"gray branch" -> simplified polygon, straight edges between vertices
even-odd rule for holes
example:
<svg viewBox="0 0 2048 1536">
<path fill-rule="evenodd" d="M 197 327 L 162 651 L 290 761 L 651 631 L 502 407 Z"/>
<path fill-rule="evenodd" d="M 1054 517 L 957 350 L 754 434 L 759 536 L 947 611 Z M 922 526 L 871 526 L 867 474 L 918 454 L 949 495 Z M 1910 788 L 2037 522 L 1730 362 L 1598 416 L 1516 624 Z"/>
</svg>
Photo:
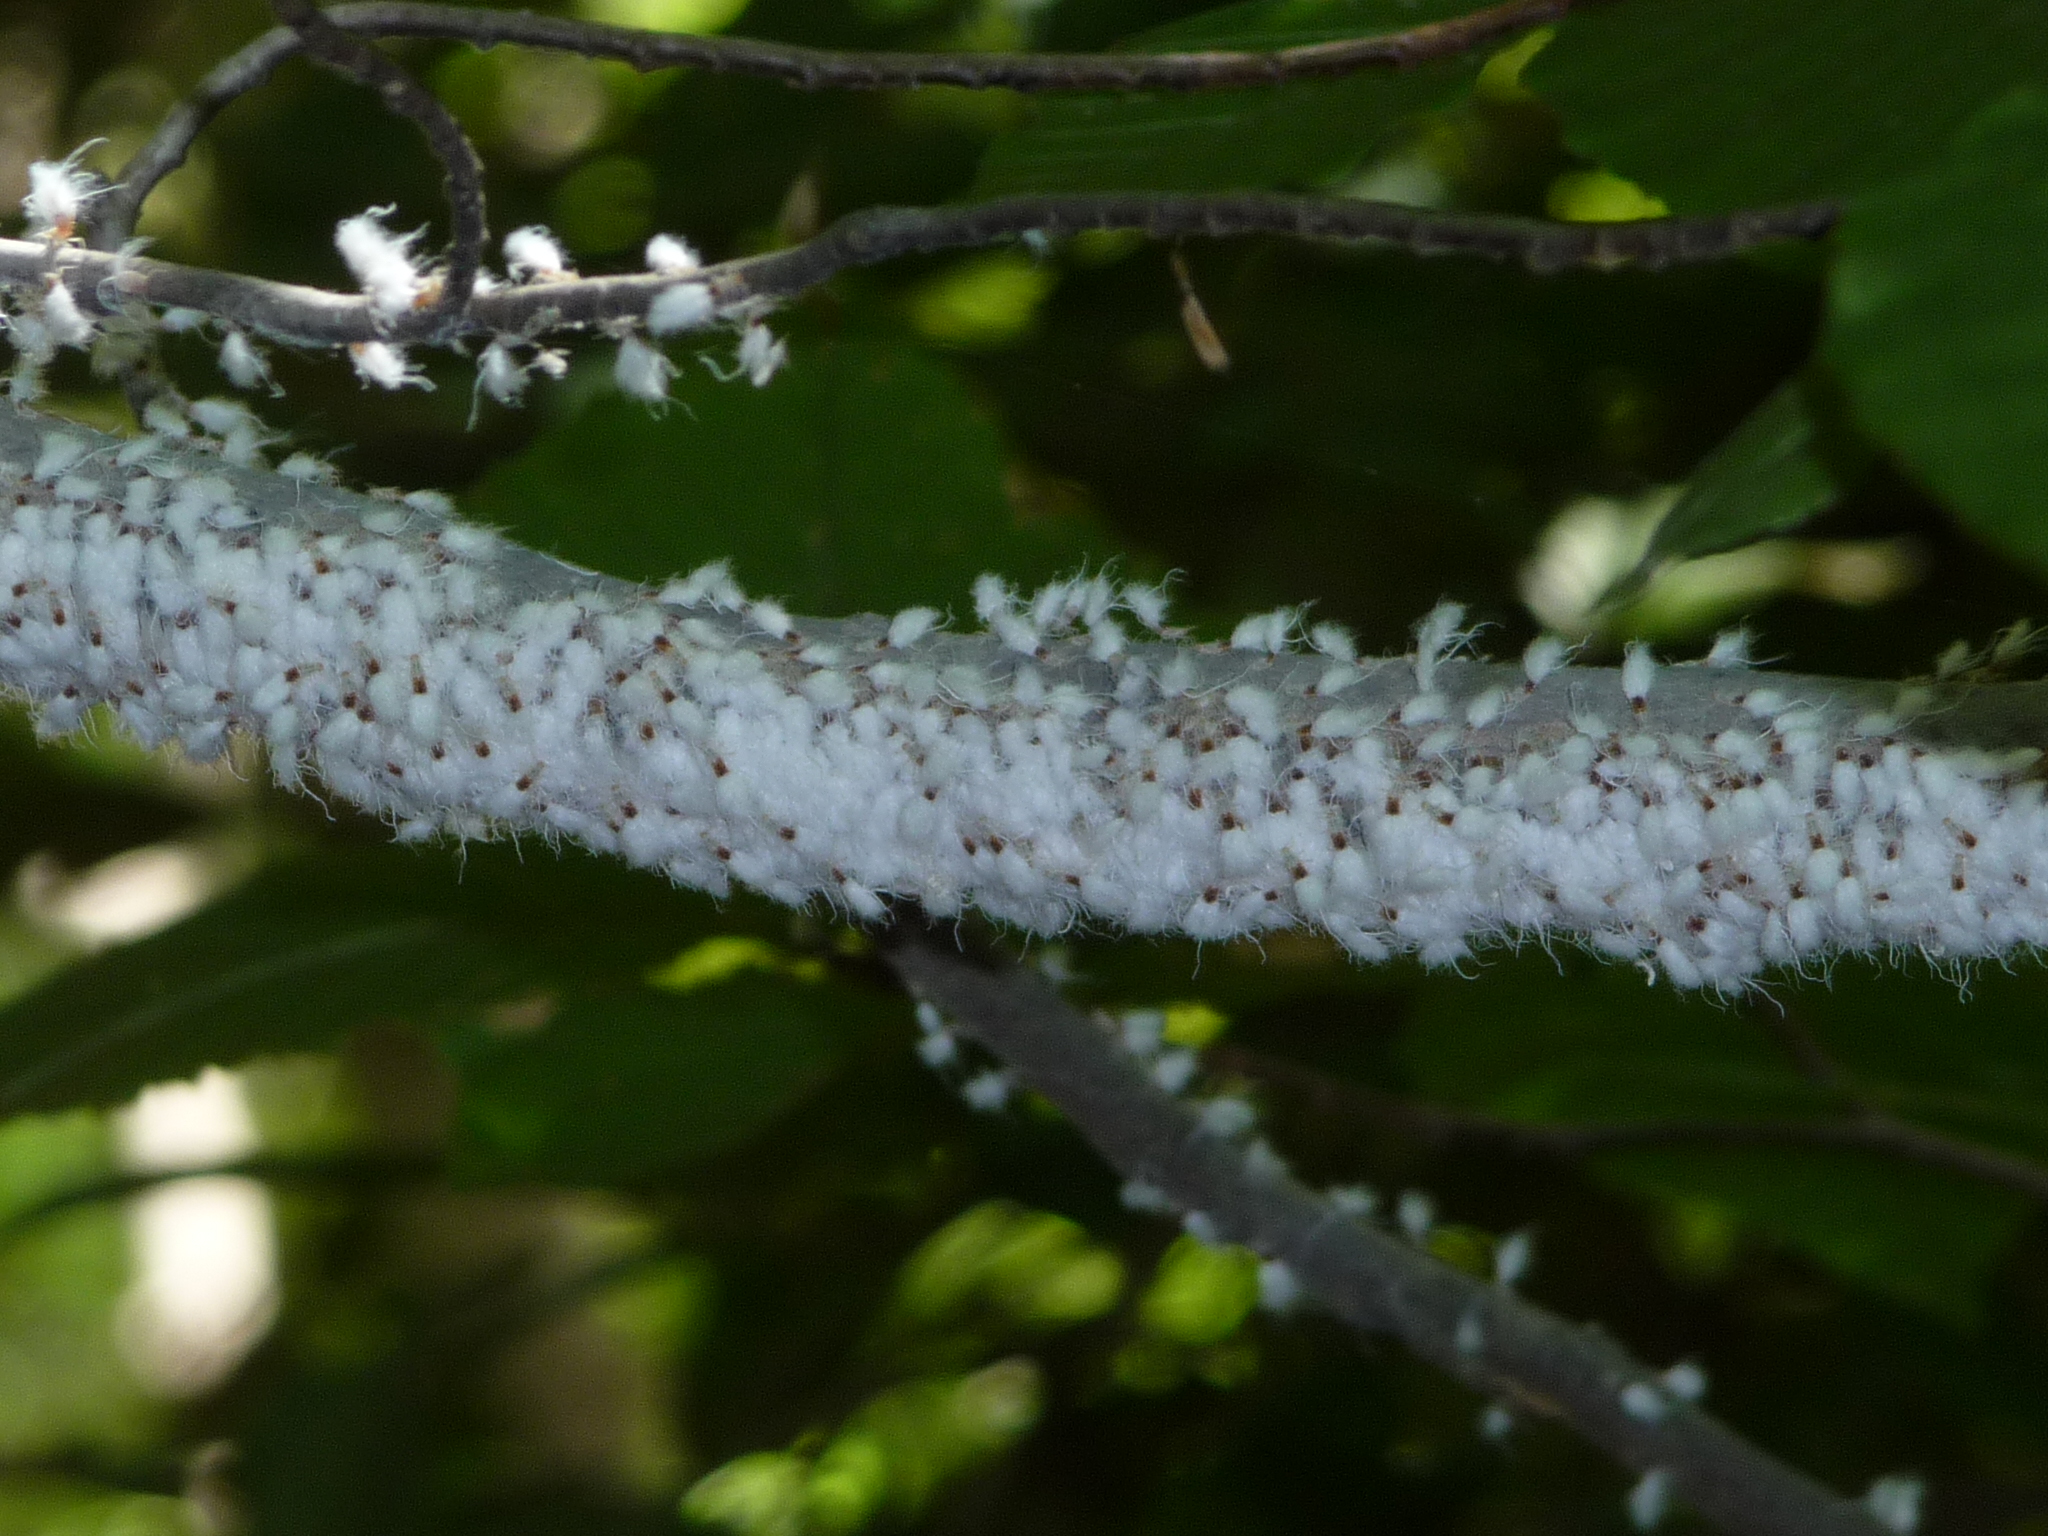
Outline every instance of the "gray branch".
<svg viewBox="0 0 2048 1536">
<path fill-rule="evenodd" d="M 932 945 L 912 941 L 891 948 L 889 962 L 908 988 L 1008 1065 L 1020 1082 L 1051 1100 L 1122 1177 L 1155 1187 L 1183 1212 L 1201 1212 L 1223 1237 L 1288 1265 L 1309 1295 L 1361 1334 L 1394 1336 L 1418 1356 L 1473 1388 L 1529 1412 L 1559 1418 L 1627 1468 L 1668 1471 L 1675 1492 L 1719 1528 L 1739 1536 L 1882 1536 L 1883 1528 L 1866 1510 L 1771 1456 L 1701 1409 L 1660 1392 L 1653 1372 L 1596 1329 L 1569 1324 L 1502 1287 L 1486 1285 L 1395 1236 L 1349 1218 L 1279 1169 L 1248 1159 L 1242 1146 L 1203 1132 L 1195 1111 L 1158 1088 L 1108 1033 L 1068 1005 L 1048 981 L 1021 969 L 992 974 Z"/>
<path fill-rule="evenodd" d="M 802 89 L 882 90 L 932 85 L 1053 92 L 1222 89 L 1329 77 L 1377 67 L 1405 68 L 1486 45 L 1565 14 L 1571 0 L 1510 0 L 1465 16 L 1389 34 L 1267 51 L 1076 54 L 871 52 L 828 50 L 747 39 L 646 31 L 523 13 L 410 3 L 338 4 L 324 13 L 329 24 L 365 38 L 423 38 L 466 41 L 479 48 L 515 44 L 622 61 L 641 71 L 686 68 L 775 79 Z M 157 183 L 181 164 L 198 134 L 229 103 L 266 82 L 302 46 L 294 30 L 279 27 L 256 39 L 212 70 L 122 171 L 119 184 L 94 209 L 94 244 L 115 250 L 131 235 L 140 206 Z"/>
<path fill-rule="evenodd" d="M 706 282 L 718 307 L 791 299 L 847 270 L 919 254 L 1004 244 L 1035 232 L 1055 237 L 1105 230 L 1137 231 L 1159 240 L 1277 235 L 1319 242 L 1392 247 L 1421 256 L 1460 254 L 1523 262 L 1537 271 L 1669 266 L 1722 260 L 1771 242 L 1820 239 L 1838 217 L 1833 205 L 1815 204 L 1713 217 L 1588 224 L 1433 211 L 1370 201 L 1263 194 L 1104 193 L 1012 197 L 959 207 L 870 209 L 847 215 L 808 241 L 782 250 L 707 267 L 691 280 Z M 0 287 L 37 288 L 49 273 L 59 272 L 82 307 L 104 315 L 133 304 L 194 309 L 281 341 L 326 348 L 391 337 L 394 328 L 363 297 L 139 257 L 0 239 Z M 463 315 L 444 324 L 437 335 L 537 334 L 639 320 L 676 278 L 641 273 L 503 287 L 474 297 Z"/>
</svg>

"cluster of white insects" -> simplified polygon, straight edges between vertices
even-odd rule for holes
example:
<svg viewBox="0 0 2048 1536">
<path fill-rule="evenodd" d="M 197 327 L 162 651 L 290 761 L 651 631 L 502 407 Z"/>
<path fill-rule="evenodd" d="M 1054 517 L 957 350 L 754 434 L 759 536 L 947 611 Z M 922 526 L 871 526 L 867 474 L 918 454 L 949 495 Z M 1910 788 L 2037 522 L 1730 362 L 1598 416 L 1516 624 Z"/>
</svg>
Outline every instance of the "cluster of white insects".
<svg viewBox="0 0 2048 1536">
<path fill-rule="evenodd" d="M 756 387 L 765 387 L 788 361 L 787 345 L 769 330 L 759 303 L 719 304 L 703 280 L 701 257 L 685 239 L 664 232 L 646 242 L 647 271 L 675 281 L 658 293 L 641 322 L 621 321 L 607 327 L 617 345 L 611 377 L 623 393 L 657 407 L 666 404 L 677 368 L 659 342 L 727 322 L 739 331 L 732 367 L 704 360 L 720 378 L 744 377 Z M 335 248 L 379 321 L 393 322 L 435 301 L 444 279 L 415 249 L 422 231 L 395 233 L 385 223 L 395 209 L 382 206 L 341 220 L 335 229 Z M 33 292 L 13 294 L 13 311 L 0 314 L 17 358 L 8 393 L 19 402 L 36 397 L 42 373 L 60 348 L 90 349 L 104 330 L 53 272 Z M 88 204 L 101 188 L 78 164 L 82 150 L 61 162 L 35 162 L 30 169 L 30 191 L 23 200 L 28 237 L 58 252 L 74 242 Z M 558 379 L 567 371 L 567 354 L 523 335 L 491 337 L 474 359 L 476 392 L 509 407 L 519 405 L 534 374 Z M 483 295 L 502 286 L 573 282 L 575 269 L 555 237 L 539 225 L 508 233 L 501 245 L 505 277 L 479 271 L 473 291 Z M 366 385 L 388 390 L 434 387 L 403 346 L 385 339 L 352 343 L 347 350 L 356 375 Z M 222 324 L 217 363 L 228 381 L 239 390 L 275 390 L 268 360 L 246 330 Z M 172 331 L 197 331 L 212 318 L 199 311 L 169 310 L 152 322 Z"/>
<path fill-rule="evenodd" d="M 1203 1084 L 1199 1052 L 1170 1042 L 1163 1009 L 1132 1008 L 1097 1015 L 1097 1022 L 1161 1090 L 1187 1100 L 1195 1112 L 1195 1134 L 1234 1147 L 1249 1178 L 1261 1182 L 1292 1176 L 1283 1157 L 1259 1131 L 1260 1115 L 1252 1101 L 1236 1089 Z M 1438 1203 L 1423 1189 L 1404 1188 L 1389 1205 L 1369 1186 L 1352 1183 L 1321 1192 L 1333 1219 L 1385 1226 L 1419 1248 L 1430 1248 L 1439 1227 Z M 1001 1068 L 971 1069 L 946 1017 L 929 1002 L 919 1002 L 916 1015 L 920 1031 L 919 1055 L 928 1065 L 954 1079 L 964 1101 L 977 1111 L 992 1112 L 1008 1105 L 1014 1088 Z M 1697 1360 L 1683 1359 L 1663 1370 L 1613 1380 L 1614 1401 L 1624 1415 L 1644 1425 L 1658 1424 L 1677 1411 L 1703 1403 L 1709 1390 L 1709 1374 Z M 1888 1474 L 1873 1481 L 1863 1500 L 1864 1507 L 1883 1529 L 1905 1536 L 1917 1531 L 1926 1485 L 1911 1474 Z M 1227 1242 L 1216 1221 L 1202 1210 L 1184 1210 L 1164 1189 L 1141 1178 L 1123 1184 L 1120 1199 L 1129 1210 L 1176 1220 L 1190 1237 L 1211 1247 Z M 1646 1470 L 1623 1496 L 1623 1509 L 1634 1530 L 1658 1530 L 1674 1508 L 1674 1478 L 1669 1468 L 1658 1466 Z M 1512 1292 L 1526 1279 L 1535 1262 L 1535 1234 L 1524 1227 L 1491 1240 L 1489 1279 L 1498 1292 Z M 1256 1272 L 1259 1309 L 1279 1316 L 1293 1312 L 1308 1299 L 1294 1268 L 1282 1258 L 1261 1254 Z M 1486 1353 L 1489 1329 L 1479 1305 L 1464 1310 L 1451 1334 L 1452 1347 L 1469 1361 L 1480 1362 Z M 1482 1440 L 1499 1445 L 1514 1435 L 1518 1414 L 1506 1401 L 1494 1401 L 1482 1408 L 1475 1428 Z M 1058 966 L 1043 967 L 1058 980 Z"/>
<path fill-rule="evenodd" d="M 557 564 L 452 518 L 442 497 L 379 501 L 332 489 L 325 466 L 298 453 L 269 468 L 261 422 L 237 401 L 163 398 L 148 410 L 149 436 L 125 442 L 7 412 L 0 438 L 0 681 L 37 701 L 48 730 L 69 730 L 102 704 L 141 738 L 216 754 L 237 729 L 263 741 L 281 781 L 316 779 L 412 838 L 530 833 L 570 838 L 714 893 L 736 881 L 792 904 L 823 897 L 868 920 L 905 898 L 942 917 L 971 907 L 1040 934 L 1088 922 L 1211 940 L 1310 927 L 1367 961 L 1404 953 L 1451 965 L 1488 940 L 1572 938 L 1685 986 L 1740 987 L 1764 970 L 1887 946 L 1963 960 L 2048 941 L 2048 822 L 2031 754 L 1937 750 L 1919 737 L 1927 689 L 1853 698 L 1760 680 L 1735 636 L 1693 666 L 1662 666 L 1637 647 L 1617 672 L 1572 668 L 1566 643 L 1544 636 L 1512 667 L 1467 659 L 1474 633 L 1450 604 L 1425 617 L 1409 656 L 1362 660 L 1346 630 L 1285 609 L 1244 619 L 1225 644 L 1195 644 L 1169 625 L 1164 590 L 1095 573 L 1022 594 L 992 575 L 974 584 L 975 633 L 924 607 L 881 618 L 798 620 L 712 565 L 656 593 Z M 785 354 L 756 316 L 720 316 L 686 243 L 664 235 L 647 252 L 668 287 L 645 325 L 656 336 L 729 319 L 740 325 L 739 369 L 764 384 Z M 437 279 L 377 210 L 342 221 L 336 243 L 373 308 L 396 317 L 418 306 Z M 61 282 L 18 301 L 9 326 L 23 367 L 94 332 Z M 563 357 L 527 338 L 495 337 L 478 358 L 478 390 L 508 401 Z M 26 208 L 46 241 L 70 239 L 88 191 L 68 162 L 36 166 Z M 546 231 L 529 227 L 504 241 L 508 281 L 569 282 L 569 261 Z M 630 394 L 665 399 L 672 365 L 646 340 L 622 334 L 615 377 Z M 354 348 L 356 370 L 387 388 L 421 381 L 398 349 L 373 341 Z M 234 383 L 261 388 L 268 366 L 248 337 L 229 329 L 219 359 Z M 205 317 L 173 311 L 160 323 L 191 329 Z"/>
</svg>

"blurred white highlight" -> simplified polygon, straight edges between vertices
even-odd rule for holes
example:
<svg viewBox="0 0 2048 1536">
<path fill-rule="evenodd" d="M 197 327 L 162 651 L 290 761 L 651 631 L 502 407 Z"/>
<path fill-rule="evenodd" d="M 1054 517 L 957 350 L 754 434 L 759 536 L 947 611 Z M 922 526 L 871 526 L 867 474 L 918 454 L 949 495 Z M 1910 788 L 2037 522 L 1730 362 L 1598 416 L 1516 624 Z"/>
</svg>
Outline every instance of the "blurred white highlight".
<svg viewBox="0 0 2048 1536">
<path fill-rule="evenodd" d="M 197 1395 L 218 1383 L 239 1363 L 272 1323 L 279 1305 L 276 1241 L 270 1197 L 260 1182 L 242 1177 L 218 1176 L 172 1180 L 134 1199 L 130 1217 L 136 1271 L 116 1314 L 117 1341 L 130 1368 L 155 1392 L 174 1397 Z M 148 1088 L 117 1121 L 118 1146 L 125 1166 L 143 1172 L 203 1167 L 246 1155 L 257 1148 L 256 1128 L 238 1078 L 211 1067 L 193 1081 Z"/>
</svg>

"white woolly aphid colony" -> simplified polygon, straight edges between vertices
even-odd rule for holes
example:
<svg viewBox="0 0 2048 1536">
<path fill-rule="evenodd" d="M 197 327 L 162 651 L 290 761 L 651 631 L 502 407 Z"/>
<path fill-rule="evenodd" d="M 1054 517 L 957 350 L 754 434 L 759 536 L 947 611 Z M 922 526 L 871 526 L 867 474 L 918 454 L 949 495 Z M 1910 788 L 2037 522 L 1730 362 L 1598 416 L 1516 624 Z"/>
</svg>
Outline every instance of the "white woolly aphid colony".
<svg viewBox="0 0 2048 1536">
<path fill-rule="evenodd" d="M 68 731 L 102 703 L 138 738 L 212 756 L 237 729 L 261 740 L 282 783 L 313 778 L 412 837 L 564 836 L 714 893 L 737 881 L 788 903 L 824 897 L 867 919 L 901 896 L 940 916 L 972 907 L 1042 934 L 1087 921 L 1212 940 L 1297 926 L 1326 931 L 1362 960 L 1410 951 L 1442 964 L 1489 940 L 1569 938 L 1655 967 L 1681 986 L 1736 986 L 1766 967 L 1891 946 L 1947 957 L 1989 956 L 2048 939 L 2048 818 L 2029 752 L 1987 752 L 1997 721 L 1962 694 L 1759 677 L 1728 652 L 1701 665 L 1657 667 L 1640 651 L 1619 671 L 1569 668 L 1561 643 L 1539 640 L 1519 668 L 1462 660 L 1456 610 L 1431 614 L 1410 657 L 1359 661 L 1334 625 L 1297 650 L 1292 612 L 1247 619 L 1228 646 L 1178 643 L 1164 627 L 1160 593 L 1089 576 L 1020 599 L 992 577 L 977 585 L 978 633 L 949 632 L 933 610 L 846 620 L 794 619 L 710 567 L 657 593 L 565 566 L 450 518 L 433 497 L 390 503 L 228 461 L 217 442 L 107 437 L 0 409 L 0 681 L 36 702 L 46 731 Z"/>
</svg>

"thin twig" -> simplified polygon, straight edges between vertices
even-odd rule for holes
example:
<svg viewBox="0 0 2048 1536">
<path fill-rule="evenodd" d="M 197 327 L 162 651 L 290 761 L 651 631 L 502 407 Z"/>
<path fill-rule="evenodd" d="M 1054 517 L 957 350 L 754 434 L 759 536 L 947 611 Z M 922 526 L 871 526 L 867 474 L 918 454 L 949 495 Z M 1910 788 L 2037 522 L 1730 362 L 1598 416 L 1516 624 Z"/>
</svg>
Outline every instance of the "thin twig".
<svg viewBox="0 0 2048 1536">
<path fill-rule="evenodd" d="M 1217 1045 L 1205 1054 L 1212 1067 L 1294 1093 L 1326 1112 L 1367 1121 L 1437 1149 L 1460 1145 L 1483 1146 L 1507 1153 L 1576 1161 L 1603 1152 L 1661 1146 L 1840 1148 L 1891 1156 L 2007 1189 L 2048 1205 L 2048 1166 L 1915 1124 L 1877 1109 L 1863 1109 L 1850 1118 L 1684 1119 L 1581 1123 L 1533 1123 L 1411 1100 L 1238 1045 Z"/>
<path fill-rule="evenodd" d="M 1106 1032 L 1067 1004 L 1047 980 L 1019 968 L 993 974 L 927 943 L 907 939 L 890 950 L 890 963 L 911 992 L 937 1006 L 959 1030 L 1003 1060 L 1021 1083 L 1053 1102 L 1121 1176 L 1156 1187 L 1183 1212 L 1201 1212 L 1223 1237 L 1287 1264 L 1308 1294 L 1359 1331 L 1397 1336 L 1418 1355 L 1478 1390 L 1563 1420 L 1628 1468 L 1665 1470 L 1676 1493 L 1722 1529 L 1745 1536 L 1877 1536 L 1882 1528 L 1864 1509 L 1762 1451 L 1704 1411 L 1656 1391 L 1653 1373 L 1596 1329 L 1573 1326 L 1502 1287 L 1486 1285 L 1388 1232 L 1348 1219 L 1324 1199 L 1233 1142 L 1205 1133 L 1193 1109 L 1162 1091 Z M 1643 1410 L 1644 1393 L 1622 1394 L 1638 1384 L 1654 1395 L 1654 1411 Z"/>
<path fill-rule="evenodd" d="M 1668 266 L 1722 260 L 1766 243 L 1822 237 L 1837 219 L 1833 205 L 1815 204 L 1713 217 L 1588 224 L 1433 211 L 1362 200 L 1263 194 L 1092 193 L 1013 197 L 949 208 L 872 208 L 847 215 L 800 245 L 705 268 L 700 275 L 718 306 L 791 299 L 847 270 L 917 254 L 1004 244 L 1033 231 L 1056 237 L 1100 230 L 1134 230 L 1161 240 L 1279 235 L 1320 242 L 1383 245 L 1423 256 L 1462 254 L 1522 262 L 1539 271 Z M 0 284 L 39 284 L 47 272 L 61 269 L 79 304 L 105 314 L 127 301 L 195 309 L 280 340 L 311 346 L 338 346 L 392 335 L 391 327 L 360 297 L 251 277 L 29 241 L 0 240 Z M 642 273 L 503 288 L 475 295 L 463 315 L 439 334 L 525 334 L 638 319 L 675 278 Z"/>
<path fill-rule="evenodd" d="M 128 1198 L 170 1184 L 209 1178 L 245 1178 L 276 1185 L 397 1184 L 419 1182 L 438 1177 L 444 1168 L 440 1157 L 400 1152 L 345 1151 L 307 1156 L 261 1154 L 206 1166 L 118 1172 L 53 1192 L 0 1219 L 0 1249 L 13 1242 L 30 1229 L 73 1210 Z"/>
<path fill-rule="evenodd" d="M 749 39 L 645 31 L 563 18 L 430 4 L 384 3 L 338 5 L 323 13 L 330 24 L 365 38 L 416 38 L 466 41 L 479 48 L 516 44 L 622 61 L 641 71 L 687 68 L 776 79 L 798 88 L 877 90 L 938 84 L 1035 92 L 1207 90 L 1334 76 L 1376 67 L 1404 68 L 1470 51 L 1565 14 L 1571 0 L 1508 0 L 1468 15 L 1393 33 L 1266 51 L 1077 54 L 865 52 L 811 48 Z M 265 82 L 301 45 L 293 30 L 281 27 L 258 38 L 213 69 L 186 100 L 173 109 L 94 211 L 94 245 L 113 250 L 126 240 L 149 190 L 183 161 L 195 138 L 222 108 Z"/>
<path fill-rule="evenodd" d="M 293 30 L 306 54 L 330 70 L 375 90 L 388 109 L 416 124 L 444 168 L 452 237 L 438 295 L 413 315 L 387 329 L 394 335 L 423 335 L 445 331 L 463 315 L 481 266 L 487 223 L 482 160 L 457 121 L 434 94 L 397 63 L 358 36 L 335 25 L 311 0 L 271 0 L 272 9 Z"/>
</svg>

